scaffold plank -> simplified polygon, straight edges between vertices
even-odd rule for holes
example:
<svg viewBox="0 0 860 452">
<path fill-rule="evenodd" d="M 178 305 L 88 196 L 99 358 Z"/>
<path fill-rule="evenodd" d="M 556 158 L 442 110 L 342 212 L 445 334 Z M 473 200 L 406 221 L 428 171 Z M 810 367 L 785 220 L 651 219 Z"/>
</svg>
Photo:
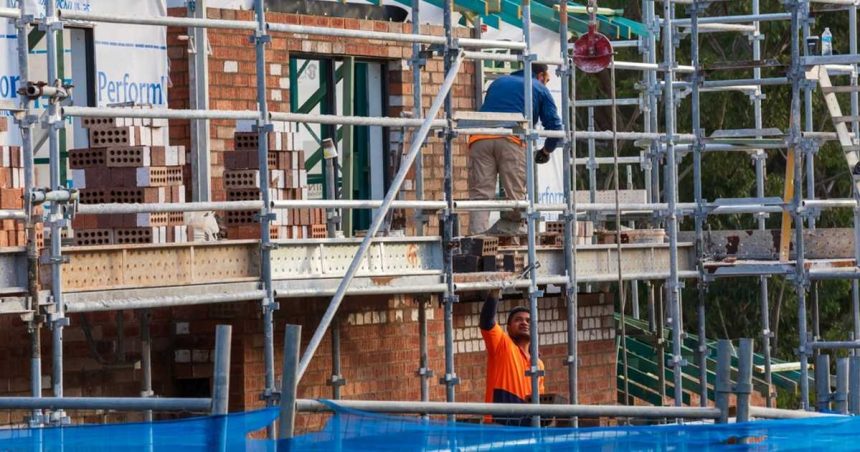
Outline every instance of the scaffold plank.
<svg viewBox="0 0 860 452">
<path fill-rule="evenodd" d="M 711 260 L 735 259 L 740 260 L 771 260 L 779 258 L 780 230 L 727 230 L 725 231 L 707 231 L 704 236 L 704 254 Z M 827 229 L 804 230 L 805 257 L 809 259 L 830 259 L 853 258 L 854 242 L 854 234 L 851 228 L 829 228 Z M 679 240 L 689 241 L 694 239 L 694 233 L 690 231 L 681 231 L 679 235 Z M 790 259 L 795 259 L 794 232 L 790 232 Z"/>
</svg>

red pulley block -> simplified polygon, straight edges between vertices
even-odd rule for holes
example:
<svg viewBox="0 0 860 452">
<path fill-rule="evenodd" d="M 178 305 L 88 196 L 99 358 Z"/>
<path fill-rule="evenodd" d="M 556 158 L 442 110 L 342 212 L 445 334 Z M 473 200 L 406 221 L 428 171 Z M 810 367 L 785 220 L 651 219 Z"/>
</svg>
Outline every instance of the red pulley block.
<svg viewBox="0 0 860 452">
<path fill-rule="evenodd" d="M 587 73 L 596 73 L 601 71 L 608 67 L 612 59 L 613 50 L 610 40 L 604 35 L 596 31 L 596 23 L 590 23 L 588 32 L 575 41 L 573 47 L 573 61 L 577 68 Z"/>
</svg>

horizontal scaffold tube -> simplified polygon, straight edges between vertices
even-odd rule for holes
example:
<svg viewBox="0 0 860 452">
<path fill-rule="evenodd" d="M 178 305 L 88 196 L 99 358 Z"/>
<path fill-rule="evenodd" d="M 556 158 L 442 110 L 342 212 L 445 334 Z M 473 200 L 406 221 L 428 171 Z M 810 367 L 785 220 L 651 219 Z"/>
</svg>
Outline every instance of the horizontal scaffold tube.
<svg viewBox="0 0 860 452">
<path fill-rule="evenodd" d="M 791 13 L 766 13 L 768 14 L 744 15 L 727 16 L 701 17 L 698 18 L 698 24 L 718 24 L 741 23 L 763 22 L 770 21 L 786 21 L 791 19 Z M 676 27 L 691 27 L 691 19 L 685 18 L 672 20 L 672 25 Z M 660 20 L 661 26 L 665 23 L 664 19 Z"/>
<path fill-rule="evenodd" d="M 164 212 L 192 212 L 215 211 L 247 211 L 260 210 L 264 207 L 262 201 L 227 201 L 223 202 L 205 202 L 169 203 L 125 204 L 116 203 L 100 204 L 79 204 L 77 208 L 77 214 L 124 214 L 141 213 Z"/>
<path fill-rule="evenodd" d="M 503 280 L 468 282 L 459 283 L 455 284 L 456 292 L 486 290 L 504 288 L 527 288 L 530 284 L 530 279 L 519 279 L 515 280 Z M 633 273 L 628 272 L 623 274 L 623 280 L 661 280 L 669 277 L 669 272 Z M 612 282 L 618 279 L 617 274 L 610 273 L 606 273 L 601 275 L 577 275 L 577 281 L 583 283 Z M 562 286 L 566 284 L 567 279 L 567 275 L 556 275 L 552 276 L 541 276 L 537 278 L 537 285 L 543 285 L 551 284 Z M 696 279 L 700 276 L 697 271 L 679 271 L 678 274 L 680 279 Z M 614 245 L 610 251 L 615 251 Z"/>
<path fill-rule="evenodd" d="M 819 341 L 808 343 L 812 349 L 827 350 L 860 350 L 860 341 Z"/>
<path fill-rule="evenodd" d="M 236 210 L 251 211 L 262 209 L 262 201 L 226 201 L 220 202 L 125 204 L 114 203 L 108 204 L 78 204 L 76 214 L 122 214 L 164 212 L 192 212 Z M 270 203 L 273 209 L 301 208 L 358 209 L 375 209 L 381 206 L 382 200 L 281 200 Z M 770 213 L 780 213 L 785 209 L 784 205 L 747 204 L 729 205 L 706 204 L 704 207 L 707 214 L 712 215 Z M 526 209 L 528 201 L 506 200 L 455 200 L 454 205 L 455 211 L 507 210 Z M 445 208 L 445 201 L 428 201 L 400 200 L 392 202 L 392 209 L 403 209 L 439 210 Z M 669 208 L 666 203 L 622 203 L 618 206 L 623 213 L 664 212 Z M 577 212 L 613 212 L 616 208 L 615 203 L 577 203 Z M 831 200 L 836 202 L 830 203 L 825 200 L 821 200 L 812 206 L 804 206 L 805 210 L 813 207 L 820 209 L 852 207 L 844 204 L 849 200 Z M 536 211 L 553 212 L 564 211 L 566 205 L 559 203 L 541 203 L 534 206 Z M 677 203 L 678 215 L 691 215 L 697 204 L 693 203 Z M 24 219 L 23 213 L 17 211 L 0 211 L 0 220 L 5 212 L 11 213 L 13 219 Z M 632 157 L 622 163 L 634 164 L 639 162 L 638 158 Z M 577 159 L 577 165 L 587 164 L 589 159 Z M 606 163 L 599 159 L 594 159 L 598 163 Z"/>
<path fill-rule="evenodd" d="M 90 13 L 67 10 L 58 10 L 58 14 L 61 20 L 69 20 L 102 23 L 107 23 L 137 25 L 168 26 L 187 28 L 192 27 L 200 28 L 246 30 L 256 30 L 256 22 L 252 21 L 225 20 L 162 16 L 130 16 Z"/>
<path fill-rule="evenodd" d="M 257 21 L 243 21 L 159 16 L 144 17 L 86 13 L 64 10 L 59 13 L 61 19 L 103 23 L 113 23 L 139 25 L 170 26 L 189 28 L 233 29 L 238 30 L 257 30 Z M 269 31 L 275 32 L 361 39 L 371 39 L 385 41 L 418 43 L 425 44 L 446 44 L 445 36 L 437 36 L 401 33 L 383 32 L 290 24 L 270 23 L 266 24 Z M 460 38 L 455 40 L 460 47 L 467 48 L 485 48 L 522 50 L 526 47 L 522 42 L 465 38 Z M 3 17 L 18 18 L 18 14 Z"/>
<path fill-rule="evenodd" d="M 375 209 L 381 207 L 383 200 L 277 200 L 271 202 L 271 207 L 276 209 L 293 208 L 306 208 L 310 207 L 315 208 L 338 209 Z M 396 200 L 391 202 L 391 208 L 396 209 L 409 209 L 440 210 L 447 207 L 446 201 L 424 201 Z"/>
<path fill-rule="evenodd" d="M 62 108 L 62 114 L 66 116 L 79 117 L 125 118 L 202 119 L 252 120 L 259 119 L 260 115 L 257 111 L 208 110 L 181 110 L 157 108 L 149 109 L 118 108 L 106 107 L 89 107 L 67 106 Z"/>
<path fill-rule="evenodd" d="M 20 18 L 20 13 L 21 13 L 20 9 L 14 8 L 0 8 L 0 18 L 16 19 Z"/>
<path fill-rule="evenodd" d="M 720 415 L 718 408 L 682 407 L 621 406 L 617 405 L 568 405 L 481 403 L 464 403 L 396 401 L 340 400 L 333 403 L 345 408 L 372 412 L 402 414 L 428 414 L 485 415 L 519 417 L 535 415 L 553 417 L 603 417 L 717 419 Z M 296 409 L 301 412 L 326 412 L 333 411 L 331 407 L 316 400 L 300 399 L 296 401 Z"/>
<path fill-rule="evenodd" d="M 816 417 L 834 416 L 838 416 L 840 415 L 829 413 L 824 413 L 800 410 L 793 410 L 774 408 L 770 408 L 755 406 L 749 406 L 749 413 L 751 417 L 766 419 L 800 419 Z"/>
<path fill-rule="evenodd" d="M 26 219 L 26 215 L 24 211 L 14 210 L 0 210 L 0 220 L 5 219 L 18 220 L 22 220 Z"/>
<path fill-rule="evenodd" d="M 211 407 L 211 398 L 163 398 L 123 397 L 43 397 L 39 398 L 29 397 L 0 397 L 0 410 L 9 410 L 13 409 L 30 410 L 42 409 L 55 410 L 102 410 L 137 411 L 209 411 Z"/>
<path fill-rule="evenodd" d="M 174 306 L 182 306 L 206 304 L 214 304 L 258 300 L 264 298 L 267 294 L 262 290 L 231 293 L 197 295 L 189 296 L 169 296 L 142 298 L 126 297 L 120 301 L 110 300 L 98 300 L 73 302 L 65 304 L 66 312 L 87 312 L 110 311 L 122 309 L 143 309 Z"/>
</svg>

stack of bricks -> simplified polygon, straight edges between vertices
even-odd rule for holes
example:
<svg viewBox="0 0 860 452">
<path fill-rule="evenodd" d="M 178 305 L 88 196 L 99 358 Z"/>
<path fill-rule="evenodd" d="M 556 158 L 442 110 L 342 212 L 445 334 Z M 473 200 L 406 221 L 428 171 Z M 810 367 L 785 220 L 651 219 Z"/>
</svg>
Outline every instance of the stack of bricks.
<svg viewBox="0 0 860 452">
<path fill-rule="evenodd" d="M 546 232 L 541 234 L 540 240 L 542 245 L 563 245 L 565 221 L 546 221 Z M 594 229 L 593 222 L 589 221 L 576 221 L 575 225 L 576 245 L 588 245 L 592 244 L 594 233 Z"/>
<path fill-rule="evenodd" d="M 127 203 L 185 203 L 185 191 L 182 166 L 186 163 L 184 146 L 169 146 L 167 136 L 167 121 L 158 119 L 124 118 L 84 118 L 81 125 L 89 131 L 90 148 L 70 149 L 69 159 L 74 187 L 80 190 L 80 204 Z M 147 244 L 180 243 L 187 241 L 184 214 L 179 211 L 110 215 L 78 215 L 73 219 L 74 245 L 79 246 L 118 244 Z"/>
<path fill-rule="evenodd" d="M 23 193 L 24 181 L 23 158 L 22 149 L 18 146 L 0 146 L 0 210 L 23 210 Z M 0 247 L 17 247 L 26 245 L 26 235 L 23 222 L 15 220 L 0 220 Z M 8 128 L 8 119 L 3 116 L 0 120 L 0 136 L 6 135 Z"/>
<path fill-rule="evenodd" d="M 268 165 L 269 191 L 271 200 L 300 200 L 308 198 L 308 186 L 304 151 L 299 149 L 296 123 L 274 123 L 274 131 L 268 133 Z M 259 136 L 257 132 L 236 132 L 234 136 L 235 150 L 224 153 L 224 185 L 227 201 L 241 201 L 260 200 L 260 167 L 258 153 Z M 271 224 L 270 235 L 274 239 L 326 238 L 326 218 L 324 209 L 315 208 L 275 209 L 275 217 Z M 260 230 L 258 211 L 226 211 L 224 221 L 227 239 L 260 239 Z"/>
</svg>

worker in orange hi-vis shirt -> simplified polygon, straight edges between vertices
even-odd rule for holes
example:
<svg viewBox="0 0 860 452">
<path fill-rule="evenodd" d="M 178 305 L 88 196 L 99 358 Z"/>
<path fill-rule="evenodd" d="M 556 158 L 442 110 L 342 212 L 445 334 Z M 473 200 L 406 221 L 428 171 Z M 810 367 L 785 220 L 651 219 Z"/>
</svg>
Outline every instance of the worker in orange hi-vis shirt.
<svg viewBox="0 0 860 452">
<path fill-rule="evenodd" d="M 530 331 L 530 313 L 528 308 L 521 306 L 513 308 L 507 317 L 506 332 L 496 321 L 497 307 L 501 292 L 497 290 L 489 292 L 485 299 L 481 312 L 479 326 L 486 345 L 488 360 L 485 400 L 488 403 L 525 403 L 530 401 L 532 391 L 531 378 L 525 373 L 531 366 L 531 358 L 529 348 L 531 338 Z M 512 425 L 529 425 L 530 418 L 503 418 L 487 416 L 484 421 Z M 539 384 L 541 395 L 545 392 L 544 377 L 540 377 Z M 538 359 L 539 370 L 544 370 L 544 363 Z"/>
</svg>

